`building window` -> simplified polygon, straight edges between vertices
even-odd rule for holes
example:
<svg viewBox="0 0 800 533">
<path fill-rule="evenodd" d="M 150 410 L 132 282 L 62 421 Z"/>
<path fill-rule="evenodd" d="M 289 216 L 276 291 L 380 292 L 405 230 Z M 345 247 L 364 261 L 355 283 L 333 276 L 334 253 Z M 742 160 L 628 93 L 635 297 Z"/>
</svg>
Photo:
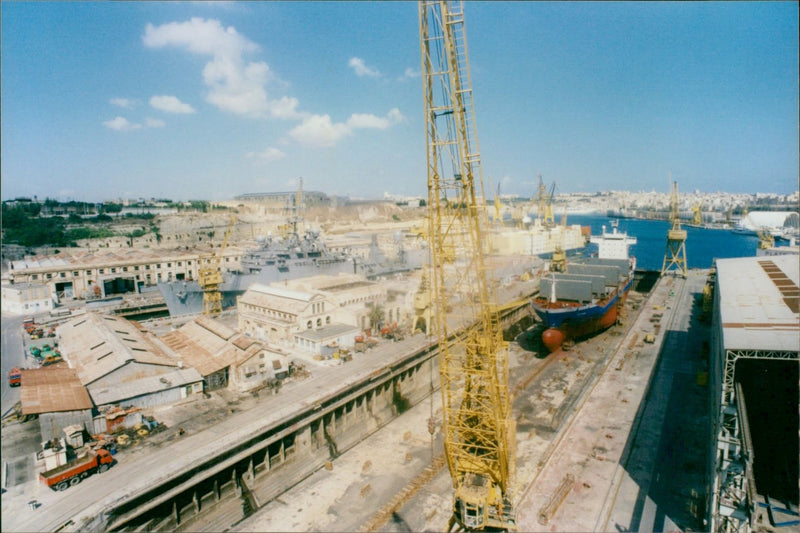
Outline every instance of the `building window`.
<svg viewBox="0 0 800 533">
<path fill-rule="evenodd" d="M 318 318 L 316 322 L 317 326 L 317 327 L 321 327 L 322 325 L 322 319 L 320 318 Z"/>
<path fill-rule="evenodd" d="M 86 270 L 86 275 L 91 275 L 91 270 Z"/>
<path fill-rule="evenodd" d="M 47 279 L 51 279 L 52 278 L 52 274 L 51 273 L 47 273 L 46 276 Z"/>
<path fill-rule="evenodd" d="M 60 276 L 61 278 L 65 278 L 66 276 L 66 272 L 60 272 Z"/>
<path fill-rule="evenodd" d="M 134 271 L 138 271 L 139 270 L 139 266 L 137 265 L 135 266 L 134 267 Z"/>
<path fill-rule="evenodd" d="M 74 271 L 73 274 L 74 277 L 78 277 L 79 276 L 79 272 L 78 271 Z"/>
<path fill-rule="evenodd" d="M 177 266 L 182 266 L 182 262 L 177 262 Z"/>
<path fill-rule="evenodd" d="M 312 322 L 309 320 L 307 323 L 307 329 L 311 329 L 312 327 Z"/>
<path fill-rule="evenodd" d="M 128 267 L 126 266 L 122 268 L 123 272 L 127 272 L 128 271 Z"/>
<path fill-rule="evenodd" d="M 145 270 L 150 270 L 150 265 L 148 264 L 149 265 L 145 265 Z"/>
<path fill-rule="evenodd" d="M 104 268 L 103 270 L 102 268 L 98 270 L 99 274 L 104 274 Z"/>
<path fill-rule="evenodd" d="M 171 268 L 172 264 L 171 262 L 168 262 L 167 265 L 168 268 Z"/>
<path fill-rule="evenodd" d="M 32 280 L 34 280 L 38 279 L 38 275 L 36 274 L 32 274 L 31 277 Z"/>
</svg>

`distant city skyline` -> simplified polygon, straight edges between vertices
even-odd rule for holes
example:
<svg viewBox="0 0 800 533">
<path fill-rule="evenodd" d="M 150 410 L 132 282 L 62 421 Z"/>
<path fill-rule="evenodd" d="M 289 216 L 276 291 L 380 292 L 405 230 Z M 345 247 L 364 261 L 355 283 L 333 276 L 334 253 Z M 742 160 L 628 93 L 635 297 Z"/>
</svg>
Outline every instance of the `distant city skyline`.
<svg viewBox="0 0 800 533">
<path fill-rule="evenodd" d="M 409 196 L 426 195 L 425 139 L 417 4 L 413 2 L 2 2 L 1 85 L 2 198 L 31 197 L 101 201 L 113 198 L 229 199 L 243 193 L 295 190 L 300 176 L 305 188 L 340 196 L 379 198 L 386 192 Z M 535 196 L 538 173 L 562 193 L 620 190 L 669 192 L 670 176 L 685 191 L 790 194 L 797 190 L 800 164 L 798 129 L 798 2 L 685 2 L 678 3 L 466 2 L 466 30 L 485 187 L 490 176 L 503 194 Z"/>
</svg>

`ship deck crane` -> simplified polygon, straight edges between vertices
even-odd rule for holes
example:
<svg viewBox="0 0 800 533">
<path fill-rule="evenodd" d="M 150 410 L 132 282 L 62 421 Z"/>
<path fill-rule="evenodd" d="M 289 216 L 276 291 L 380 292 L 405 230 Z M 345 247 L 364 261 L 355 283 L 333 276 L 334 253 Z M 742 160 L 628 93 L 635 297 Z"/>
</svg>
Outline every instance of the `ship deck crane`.
<svg viewBox="0 0 800 533">
<path fill-rule="evenodd" d="M 489 285 L 485 253 L 488 223 L 484 205 L 477 205 L 476 196 L 484 198 L 482 178 L 464 26 L 463 5 L 459 2 L 421 0 L 419 5 L 426 130 L 431 288 L 434 330 L 439 340 L 441 389 L 443 401 L 443 428 L 445 453 L 454 488 L 452 512 L 448 527 L 472 530 L 517 530 L 512 494 L 515 451 L 515 425 L 510 413 L 507 351 L 496 306 L 489 300 Z"/>
</svg>

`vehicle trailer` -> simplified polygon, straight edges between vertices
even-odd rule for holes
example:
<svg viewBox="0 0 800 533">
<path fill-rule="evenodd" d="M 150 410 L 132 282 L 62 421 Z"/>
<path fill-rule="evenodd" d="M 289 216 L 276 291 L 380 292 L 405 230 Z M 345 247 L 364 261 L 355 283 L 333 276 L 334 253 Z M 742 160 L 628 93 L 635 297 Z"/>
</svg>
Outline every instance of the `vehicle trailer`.
<svg viewBox="0 0 800 533">
<path fill-rule="evenodd" d="M 96 471 L 100 473 L 105 472 L 114 461 L 111 454 L 106 450 L 101 448 L 95 451 L 90 451 L 84 456 L 47 471 L 40 473 L 40 480 L 53 490 L 62 491 L 76 484 Z"/>
<path fill-rule="evenodd" d="M 9 386 L 14 387 L 21 385 L 21 370 L 17 367 L 13 367 L 9 372 L 8 378 L 9 380 Z"/>
</svg>

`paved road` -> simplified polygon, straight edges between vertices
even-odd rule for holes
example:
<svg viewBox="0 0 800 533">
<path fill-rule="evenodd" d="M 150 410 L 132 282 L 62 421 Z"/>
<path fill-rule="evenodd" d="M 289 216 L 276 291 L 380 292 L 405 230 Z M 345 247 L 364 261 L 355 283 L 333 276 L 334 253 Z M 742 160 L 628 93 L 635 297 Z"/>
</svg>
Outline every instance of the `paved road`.
<svg viewBox="0 0 800 533">
<path fill-rule="evenodd" d="M 22 342 L 22 330 L 21 328 L 23 317 L 15 315 L 3 314 L 1 319 L 2 329 L 2 352 L 0 352 L 0 364 L 2 371 L 2 399 L 0 406 L 3 416 L 12 409 L 14 405 L 19 399 L 19 387 L 10 387 L 8 383 L 8 372 L 15 366 L 23 367 L 25 358 Z"/>
</svg>

